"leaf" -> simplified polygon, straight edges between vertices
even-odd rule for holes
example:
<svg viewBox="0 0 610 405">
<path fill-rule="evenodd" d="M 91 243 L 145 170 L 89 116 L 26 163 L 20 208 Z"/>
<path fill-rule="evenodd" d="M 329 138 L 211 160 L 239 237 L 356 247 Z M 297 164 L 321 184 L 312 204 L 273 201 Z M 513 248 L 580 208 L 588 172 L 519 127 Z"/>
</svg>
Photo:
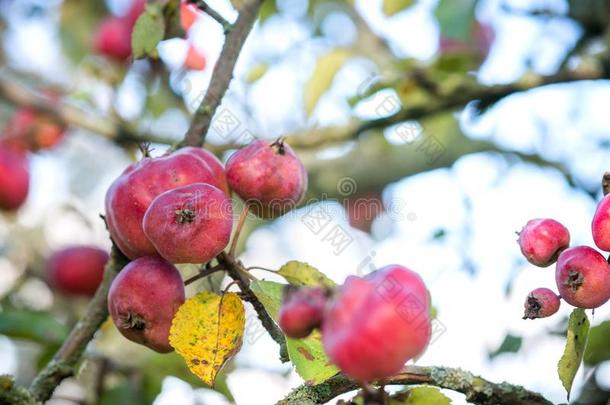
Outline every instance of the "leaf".
<svg viewBox="0 0 610 405">
<path fill-rule="evenodd" d="M 610 321 L 605 321 L 600 324 L 591 328 L 589 332 L 588 341 L 586 346 L 583 360 L 586 365 L 596 365 L 602 362 L 610 359 L 610 346 L 608 343 L 610 340 Z"/>
<path fill-rule="evenodd" d="M 521 347 L 522 343 L 522 337 L 513 335 L 511 334 L 507 334 L 504 339 L 500 346 L 494 351 L 488 353 L 489 358 L 493 359 L 501 354 L 506 353 L 515 353 L 519 351 Z"/>
<path fill-rule="evenodd" d="M 383 0 L 383 11 L 386 16 L 392 16 L 409 7 L 416 1 L 414 0 Z"/>
<path fill-rule="evenodd" d="M 201 292 L 188 300 L 182 305 L 174 317 L 170 331 L 170 343 L 185 360 L 190 370 L 200 378 L 203 382 L 212 387 L 218 373 L 227 360 L 233 356 L 241 347 L 245 323 L 245 313 L 243 304 L 236 293 L 227 293 L 222 296 L 211 292 Z"/>
<path fill-rule="evenodd" d="M 60 344 L 64 341 L 68 334 L 68 329 L 49 314 L 48 313 L 22 310 L 8 310 L 0 313 L 0 334 L 15 338 L 26 339 L 45 344 L 56 345 Z"/>
<path fill-rule="evenodd" d="M 337 284 L 330 279 L 320 271 L 306 263 L 297 261 L 289 261 L 278 270 L 278 274 L 282 276 L 291 284 L 299 286 L 316 286 L 333 287 Z"/>
<path fill-rule="evenodd" d="M 269 66 L 268 64 L 264 63 L 259 63 L 251 69 L 248 73 L 246 77 L 246 82 L 249 83 L 253 83 L 257 81 L 265 75 L 268 70 Z"/>
<path fill-rule="evenodd" d="M 584 310 L 576 307 L 572 312 L 569 318 L 565 350 L 558 364 L 558 371 L 559 377 L 567 393 L 567 398 L 569 399 L 571 389 L 573 381 L 582 360 L 589 330 L 589 321 Z"/>
<path fill-rule="evenodd" d="M 276 0 L 267 0 L 265 1 L 264 1 L 260 9 L 259 14 L 259 20 L 262 25 L 269 17 L 278 13 L 278 9 Z"/>
<path fill-rule="evenodd" d="M 165 30 L 165 21 L 162 14 L 161 4 L 156 3 L 147 5 L 145 10 L 139 17 L 134 27 L 132 34 L 132 52 L 135 59 L 142 58 L 146 56 L 153 58 L 158 58 L 157 47 L 158 43 L 163 39 Z"/>
<path fill-rule="evenodd" d="M 401 394 L 396 395 L 397 402 L 392 401 L 392 404 L 401 405 L 450 405 L 452 401 L 438 389 L 434 387 L 420 386 L 409 389 L 406 393 L 406 397 L 403 401 L 399 399 Z"/>
<path fill-rule="evenodd" d="M 476 2 L 475 0 L 440 0 L 435 13 L 439 23 L 442 37 L 449 39 L 453 39 L 468 42 L 471 37 L 473 26 Z"/>
<path fill-rule="evenodd" d="M 299 375 L 308 382 L 315 384 L 321 383 L 339 372 L 337 368 L 331 364 L 325 354 L 320 338 L 320 334 L 316 331 L 306 339 L 286 339 L 289 357 Z M 279 283 L 267 281 L 256 280 L 251 283 L 251 289 L 264 306 L 271 317 L 277 322 L 279 310 L 281 304 L 284 285 Z"/>
<path fill-rule="evenodd" d="M 343 64 L 351 54 L 347 50 L 341 49 L 334 49 L 318 59 L 316 66 L 311 76 L 305 85 L 304 94 L 304 100 L 306 112 L 308 116 L 312 114 L 320 98 L 328 89 L 331 85 L 335 76 Z"/>
<path fill-rule="evenodd" d="M 63 0 L 61 7 L 61 12 L 59 28 L 61 43 L 62 48 L 71 61 L 77 63 L 81 62 L 91 51 L 91 45 L 94 29 L 106 13 L 105 3 L 98 0 Z"/>
</svg>

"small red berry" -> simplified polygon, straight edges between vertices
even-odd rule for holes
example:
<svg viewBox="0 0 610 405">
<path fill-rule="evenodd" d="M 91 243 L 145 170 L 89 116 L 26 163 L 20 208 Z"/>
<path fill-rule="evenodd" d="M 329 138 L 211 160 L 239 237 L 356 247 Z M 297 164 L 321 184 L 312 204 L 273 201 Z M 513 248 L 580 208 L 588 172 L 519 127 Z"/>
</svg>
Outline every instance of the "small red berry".
<svg viewBox="0 0 610 405">
<path fill-rule="evenodd" d="M 114 241 L 125 255 L 132 259 L 142 256 L 157 255 L 156 249 L 144 233 L 142 222 L 146 211 L 153 200 L 163 192 L 194 183 L 206 183 L 227 191 L 227 186 L 224 174 L 220 176 L 218 169 L 202 158 L 202 153 L 195 148 L 182 148 L 176 152 L 156 158 L 145 158 L 135 164 L 128 167 L 115 181 L 108 190 L 105 201 L 107 222 L 110 233 Z"/>
<path fill-rule="evenodd" d="M 189 46 L 185 60 L 183 65 L 186 69 L 193 70 L 204 70 L 207 64 L 206 60 L 205 55 L 194 47 L 193 46 Z"/>
<path fill-rule="evenodd" d="M 54 252 L 48 259 L 46 265 L 46 269 L 52 285 L 59 290 L 67 294 L 91 296 L 95 293 L 102 280 L 106 263 L 109 257 L 108 253 L 104 250 L 91 246 L 72 246 Z"/>
<path fill-rule="evenodd" d="M 178 271 L 173 265 L 158 257 L 141 257 L 131 262 L 126 266 L 121 271 L 112 283 L 108 295 L 108 309 L 112 319 L 117 328 L 127 339 L 146 346 L 160 353 L 170 352 L 174 350 L 169 342 L 169 333 L 172 321 L 178 309 L 185 302 L 185 293 L 183 281 Z"/>
<path fill-rule="evenodd" d="M 568 229 L 560 223 L 552 219 L 531 219 L 519 233 L 519 237 L 518 242 L 522 253 L 529 262 L 537 266 L 546 267 L 550 265 L 556 261 L 559 254 L 570 245 L 570 235 Z"/>
<path fill-rule="evenodd" d="M 595 244 L 600 249 L 606 251 L 610 251 L 610 194 L 608 194 L 600 201 L 598 205 L 592 221 L 592 233 Z"/>
<path fill-rule="evenodd" d="M 280 140 L 271 143 L 261 140 L 257 140 L 236 152 L 228 159 L 226 166 L 227 178 L 230 186 L 250 207 L 253 213 L 264 218 L 273 218 L 283 214 L 295 208 L 302 198 L 307 188 L 307 173 L 302 163 L 289 145 Z"/>
<path fill-rule="evenodd" d="M 538 288 L 529 293 L 524 304 L 525 311 L 523 319 L 532 319 L 549 317 L 557 312 L 560 306 L 560 297 L 550 289 L 546 288 Z"/>
<path fill-rule="evenodd" d="M 25 152 L 5 143 L 0 143 L 0 209 L 5 210 L 15 210 L 21 206 L 26 200 L 29 190 L 29 169 L 28 158 Z"/>
<path fill-rule="evenodd" d="M 597 251 L 587 246 L 577 246 L 566 250 L 561 253 L 557 262 L 556 271 L 556 282 L 561 298 L 571 305 L 581 308 L 596 308 L 602 305 L 610 299 L 610 266 L 604 257 Z"/>
<path fill-rule="evenodd" d="M 230 239 L 233 219 L 231 201 L 224 192 L 213 186 L 202 183 L 196 183 L 167 191 L 155 198 L 144 215 L 143 224 L 144 233 L 152 243 L 161 256 L 173 263 L 206 263 L 220 253 L 227 245 Z"/>
<path fill-rule="evenodd" d="M 21 149 L 26 150 L 37 151 L 41 149 L 49 149 L 55 146 L 63 140 L 66 132 L 65 126 L 59 123 L 54 119 L 27 107 L 23 107 L 16 110 L 14 114 L 9 121 L 6 128 L 5 137 L 6 143 Z"/>
<path fill-rule="evenodd" d="M 427 289 L 418 274 L 404 267 L 397 265 L 391 265 L 382 268 L 363 278 L 349 276 L 337 295 L 331 300 L 324 315 L 322 330 L 322 339 L 325 350 L 331 361 L 350 377 L 360 382 L 376 381 L 393 375 L 400 371 L 406 362 L 422 354 L 428 345 L 431 335 L 430 305 Z"/>
<path fill-rule="evenodd" d="M 127 60 L 131 55 L 131 36 L 132 26 L 127 19 L 111 16 L 105 18 L 97 29 L 94 40 L 94 49 L 100 54 L 120 60 Z"/>
<path fill-rule="evenodd" d="M 288 287 L 285 291 L 282 305 L 279 314 L 279 325 L 283 332 L 289 337 L 297 339 L 305 338 L 311 334 L 313 330 L 320 327 L 322 322 L 324 310 L 328 297 L 327 291 L 321 287 L 295 289 Z"/>
</svg>

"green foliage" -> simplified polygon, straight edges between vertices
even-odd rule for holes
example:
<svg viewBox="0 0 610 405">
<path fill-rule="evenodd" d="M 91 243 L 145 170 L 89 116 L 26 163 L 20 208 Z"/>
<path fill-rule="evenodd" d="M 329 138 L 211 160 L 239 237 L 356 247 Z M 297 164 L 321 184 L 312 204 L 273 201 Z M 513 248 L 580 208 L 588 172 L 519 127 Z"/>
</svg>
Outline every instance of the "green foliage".
<svg viewBox="0 0 610 405">
<path fill-rule="evenodd" d="M 342 49 L 334 49 L 319 58 L 313 72 L 305 86 L 304 93 L 304 99 L 305 109 L 308 116 L 312 114 L 319 100 L 322 96 L 331 86 L 336 75 L 350 55 L 349 51 Z"/>
<path fill-rule="evenodd" d="M 278 274 L 282 276 L 291 284 L 299 286 L 315 286 L 334 287 L 336 284 L 324 274 L 309 264 L 297 261 L 289 261 L 278 270 Z"/>
<path fill-rule="evenodd" d="M 277 4 L 276 0 L 267 0 L 265 1 L 264 1 L 260 9 L 259 14 L 259 20 L 262 25 L 267 19 L 273 15 L 277 14 L 278 10 Z"/>
<path fill-rule="evenodd" d="M 331 365 L 323 350 L 319 332 L 315 332 L 305 339 L 295 339 L 287 338 L 286 340 L 289 357 L 299 375 L 308 382 L 315 384 L 321 383 L 336 374 L 338 370 L 335 366 Z M 275 282 L 255 280 L 251 285 L 251 289 L 264 306 L 271 317 L 277 322 L 279 310 L 281 304 L 284 285 Z"/>
<path fill-rule="evenodd" d="M 511 334 L 507 334 L 504 339 L 500 346 L 495 350 L 489 353 L 488 355 L 490 359 L 493 359 L 501 354 L 506 353 L 515 353 L 519 351 L 522 345 L 522 337 L 513 335 Z"/>
<path fill-rule="evenodd" d="M 145 10 L 138 19 L 134 27 L 132 34 L 132 52 L 135 59 L 146 57 L 158 58 L 157 45 L 164 37 L 165 29 L 165 22 L 162 11 L 161 5 L 157 3 L 153 3 L 146 6 Z"/>
<path fill-rule="evenodd" d="M 388 16 L 392 16 L 406 9 L 414 4 L 415 0 L 383 0 L 383 10 L 384 14 Z"/>
<path fill-rule="evenodd" d="M 610 360 L 610 321 L 605 321 L 600 324 L 590 329 L 588 340 L 585 351 L 583 360 L 585 364 L 593 366 L 605 361 Z"/>
<path fill-rule="evenodd" d="M 440 25 L 441 33 L 442 37 L 463 41 L 469 41 L 472 33 L 476 0 L 440 0 L 435 14 Z"/>
<path fill-rule="evenodd" d="M 91 53 L 92 38 L 92 34 L 102 18 L 107 12 L 105 8 L 104 2 L 93 0 L 64 0 L 61 9 L 61 18 L 59 26 L 61 42 L 64 52 L 73 62 L 77 63 L 83 60 L 87 55 Z"/>
<path fill-rule="evenodd" d="M 23 310 L 6 310 L 0 313 L 0 334 L 15 338 L 25 339 L 44 344 L 46 345 L 51 344 L 59 345 L 65 340 L 68 334 L 68 329 L 49 314 L 48 313 Z"/>
<path fill-rule="evenodd" d="M 567 393 L 569 399 L 571 389 L 574 378 L 580 366 L 582 360 L 589 331 L 589 321 L 584 310 L 579 308 L 574 309 L 569 318 L 565 350 L 558 364 L 558 371 L 559 377 Z"/>
</svg>

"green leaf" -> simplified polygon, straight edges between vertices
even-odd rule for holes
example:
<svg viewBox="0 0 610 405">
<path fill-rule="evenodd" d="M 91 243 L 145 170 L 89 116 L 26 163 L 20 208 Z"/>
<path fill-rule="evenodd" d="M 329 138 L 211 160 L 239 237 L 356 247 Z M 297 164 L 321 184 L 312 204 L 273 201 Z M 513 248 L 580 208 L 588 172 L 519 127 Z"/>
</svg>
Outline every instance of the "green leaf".
<svg viewBox="0 0 610 405">
<path fill-rule="evenodd" d="M 120 383 L 103 392 L 99 401 L 99 405 L 131 404 L 143 404 L 143 399 L 135 386 L 130 381 L 123 381 Z"/>
<path fill-rule="evenodd" d="M 308 116 L 312 114 L 320 98 L 328 89 L 331 85 L 337 73 L 343 64 L 351 54 L 346 50 L 342 49 L 334 49 L 318 59 L 316 66 L 305 86 L 304 93 L 304 98 L 305 108 Z"/>
<path fill-rule="evenodd" d="M 276 0 L 267 0 L 265 1 L 264 1 L 260 9 L 259 14 L 259 20 L 262 25 L 269 17 L 278 13 L 278 9 Z"/>
<path fill-rule="evenodd" d="M 403 394 L 397 394 L 391 403 L 397 405 L 451 405 L 451 400 L 435 387 L 423 386 L 411 388 Z M 401 399 L 399 395 L 404 395 L 407 398 Z"/>
<path fill-rule="evenodd" d="M 289 261 L 278 270 L 278 274 L 282 276 L 291 284 L 299 286 L 315 286 L 334 287 L 336 284 L 324 274 L 312 266 L 306 263 L 297 261 Z"/>
<path fill-rule="evenodd" d="M 60 344 L 64 341 L 68 334 L 68 329 L 49 314 L 47 313 L 22 310 L 9 310 L 0 313 L 0 334 L 15 338 L 25 339 L 46 344 Z"/>
<path fill-rule="evenodd" d="M 339 370 L 333 365 L 329 361 L 325 354 L 320 338 L 320 334 L 317 330 L 308 337 L 304 339 L 286 339 L 289 358 L 294 365 L 297 372 L 303 379 L 313 384 L 318 384 L 337 374 Z M 277 322 L 278 314 L 282 299 L 283 290 L 285 285 L 275 282 L 255 280 L 251 284 L 251 289 L 264 306 L 271 317 Z"/>
<path fill-rule="evenodd" d="M 507 334 L 504 339 L 500 346 L 494 351 L 489 353 L 488 355 L 490 359 L 493 359 L 499 355 L 505 353 L 515 353 L 519 351 L 521 347 L 522 343 L 522 337 L 513 335 L 511 334 Z"/>
<path fill-rule="evenodd" d="M 153 58 L 158 58 L 157 47 L 158 43 L 163 39 L 165 30 L 165 22 L 162 13 L 161 5 L 157 3 L 147 5 L 145 10 L 138 19 L 134 27 L 132 34 L 132 50 L 134 58 L 137 59 L 147 56 Z"/>
<path fill-rule="evenodd" d="M 250 70 L 246 76 L 246 82 L 249 83 L 253 83 L 257 81 L 265 75 L 269 68 L 269 65 L 266 63 L 259 63 Z"/>
<path fill-rule="evenodd" d="M 61 45 L 65 53 L 71 61 L 78 63 L 82 61 L 91 51 L 92 36 L 101 20 L 107 12 L 105 7 L 105 3 L 98 0 L 63 0 L 61 7 L 61 12 L 59 28 Z"/>
<path fill-rule="evenodd" d="M 585 364 L 590 365 L 596 365 L 602 362 L 610 359 L 610 340 L 610 321 L 605 321 L 600 324 L 590 329 L 587 343 L 583 359 Z"/>
<path fill-rule="evenodd" d="M 589 329 L 589 321 L 584 310 L 579 308 L 574 309 L 569 318 L 565 350 L 558 364 L 558 371 L 559 377 L 567 393 L 567 398 L 569 399 L 571 389 L 574 378 L 580 366 L 583 356 L 587 340 Z"/>
<path fill-rule="evenodd" d="M 440 25 L 441 35 L 445 38 L 455 39 L 467 42 L 471 37 L 473 26 L 476 2 L 475 0 L 440 0 L 435 13 Z"/>
<path fill-rule="evenodd" d="M 415 0 L 383 0 L 383 11 L 386 16 L 392 16 L 404 10 L 414 4 Z"/>
</svg>

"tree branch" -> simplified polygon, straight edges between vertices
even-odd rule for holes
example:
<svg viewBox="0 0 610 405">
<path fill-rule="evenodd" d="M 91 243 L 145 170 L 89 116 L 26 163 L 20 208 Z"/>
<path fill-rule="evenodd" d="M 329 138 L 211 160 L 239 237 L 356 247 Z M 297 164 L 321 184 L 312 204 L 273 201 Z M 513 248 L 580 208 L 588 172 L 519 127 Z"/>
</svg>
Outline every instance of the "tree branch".
<svg viewBox="0 0 610 405">
<path fill-rule="evenodd" d="M 229 274 L 238 284 L 242 292 L 242 297 L 247 301 L 251 303 L 257 313 L 258 317 L 262 324 L 269 334 L 280 346 L 280 358 L 283 363 L 289 361 L 286 345 L 285 337 L 256 296 L 249 286 L 250 282 L 244 275 L 247 271 L 235 258 L 224 252 L 217 256 L 218 262 L 226 268 Z"/>
<path fill-rule="evenodd" d="M 192 120 L 189 128 L 182 143 L 191 146 L 199 146 L 203 145 L 208 130 L 212 119 L 233 77 L 233 71 L 241 50 L 257 18 L 262 0 L 247 0 L 240 11 L 236 21 L 227 35 L 221 53 L 213 71 L 211 80 L 207 91 Z"/>
<path fill-rule="evenodd" d="M 147 134 L 139 133 L 124 123 L 119 123 L 107 117 L 97 117 L 77 107 L 64 102 L 58 102 L 31 90 L 20 82 L 14 77 L 5 73 L 0 73 L 0 97 L 17 106 L 29 107 L 46 114 L 63 124 L 85 129 L 103 136 L 119 143 L 137 143 L 148 142 L 166 144 L 173 144 L 174 140 Z"/>
<path fill-rule="evenodd" d="M 467 401 L 478 404 L 491 405 L 502 404 L 521 405 L 553 404 L 540 394 L 529 391 L 520 386 L 509 384 L 504 382 L 499 384 L 491 382 L 469 372 L 454 368 L 436 367 L 407 366 L 403 372 L 385 381 L 384 385 L 414 385 L 425 384 L 447 389 L 465 394 Z M 287 397 L 276 405 L 323 404 L 340 395 L 359 388 L 357 384 L 342 375 L 337 375 L 322 383 L 317 385 L 304 384 L 292 391 Z"/>
<path fill-rule="evenodd" d="M 211 7 L 203 0 L 188 0 L 188 4 L 189 3 L 196 5 L 199 9 L 203 11 L 219 23 L 224 29 L 225 33 L 229 32 L 232 28 L 232 24 L 226 20 L 223 16 Z"/>
<path fill-rule="evenodd" d="M 106 265 L 103 280 L 89 304 L 85 316 L 75 325 L 70 334 L 53 358 L 36 377 L 29 388 L 31 395 L 37 400 L 43 402 L 49 399 L 55 389 L 63 379 L 73 375 L 76 367 L 88 343 L 93 339 L 94 335 L 100 326 L 108 318 L 107 299 L 108 290 L 115 276 L 124 266 L 128 261 L 117 248 L 113 247 L 110 259 Z"/>
</svg>

